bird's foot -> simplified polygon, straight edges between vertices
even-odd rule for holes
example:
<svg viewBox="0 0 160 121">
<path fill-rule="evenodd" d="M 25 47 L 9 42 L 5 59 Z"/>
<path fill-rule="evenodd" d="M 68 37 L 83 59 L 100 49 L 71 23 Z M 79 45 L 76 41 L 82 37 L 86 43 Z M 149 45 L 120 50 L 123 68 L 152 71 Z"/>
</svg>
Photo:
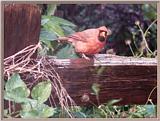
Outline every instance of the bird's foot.
<svg viewBox="0 0 160 121">
<path fill-rule="evenodd" d="M 82 52 L 82 58 L 86 59 L 87 60 L 92 60 L 84 54 Z"/>
<path fill-rule="evenodd" d="M 100 62 L 101 63 L 100 59 L 98 58 L 94 55 L 95 56 L 93 56 L 95 60 Z"/>
</svg>

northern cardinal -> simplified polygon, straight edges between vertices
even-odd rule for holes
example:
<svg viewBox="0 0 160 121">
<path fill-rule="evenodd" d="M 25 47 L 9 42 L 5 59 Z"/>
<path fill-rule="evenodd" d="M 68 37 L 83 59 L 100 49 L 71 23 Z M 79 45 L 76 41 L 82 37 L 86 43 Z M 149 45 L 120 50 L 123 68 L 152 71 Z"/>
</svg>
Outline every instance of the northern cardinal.
<svg viewBox="0 0 160 121">
<path fill-rule="evenodd" d="M 72 43 L 73 47 L 74 45 L 75 51 L 76 52 L 80 54 L 82 54 L 83 57 L 87 59 L 89 58 L 86 58 L 86 55 L 93 55 L 99 52 L 100 52 L 100 50 L 104 47 L 106 42 L 108 38 L 108 35 L 112 34 L 111 33 L 110 29 L 108 29 L 104 26 L 100 26 L 102 27 L 89 29 L 79 32 L 77 32 L 67 37 L 61 37 L 57 39 L 61 41 L 66 41 Z"/>
</svg>

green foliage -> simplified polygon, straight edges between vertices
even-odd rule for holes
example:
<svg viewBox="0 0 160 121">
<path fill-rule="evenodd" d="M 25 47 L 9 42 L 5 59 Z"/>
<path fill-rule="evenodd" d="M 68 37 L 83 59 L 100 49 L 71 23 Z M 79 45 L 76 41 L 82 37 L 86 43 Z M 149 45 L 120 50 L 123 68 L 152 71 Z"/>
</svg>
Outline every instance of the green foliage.
<svg viewBox="0 0 160 121">
<path fill-rule="evenodd" d="M 49 81 L 44 81 L 39 83 L 32 89 L 31 96 L 31 97 L 39 102 L 37 103 L 41 103 L 39 104 L 46 102 L 44 101 L 48 101 L 47 100 L 51 94 L 51 88 L 52 90 L 51 82 Z"/>
<path fill-rule="evenodd" d="M 15 89 L 14 89 L 11 91 L 10 92 L 6 91 L 4 94 L 4 99 L 11 101 L 13 101 L 17 103 L 27 102 L 28 101 L 27 98 L 28 97 L 30 92 L 29 89 L 23 88 L 24 87 L 19 87 Z"/>
<path fill-rule="evenodd" d="M 47 6 L 48 8 L 46 12 L 47 15 L 53 15 L 57 7 L 55 4 L 48 4 Z"/>
<path fill-rule="evenodd" d="M 77 53 L 74 51 L 74 48 L 71 44 L 65 43 L 61 44 L 59 44 L 56 48 L 54 52 L 53 50 L 53 54 L 56 55 L 57 58 L 65 59 L 68 58 L 78 58 L 79 57 Z"/>
<path fill-rule="evenodd" d="M 32 105 L 32 107 L 27 103 L 25 104 L 23 104 L 22 109 L 20 112 L 21 117 L 24 118 L 45 118 L 49 117 L 53 115 L 55 111 L 54 108 L 50 107 L 49 106 L 45 104 L 37 105 Z"/>
<path fill-rule="evenodd" d="M 156 105 L 144 105 L 144 107 L 146 111 L 146 116 L 149 117 L 155 117 L 156 116 L 157 108 L 156 110 Z"/>
<path fill-rule="evenodd" d="M 68 114 L 58 107 L 52 108 L 54 107 L 49 107 L 48 105 L 44 104 L 48 99 L 51 93 L 51 82 L 49 81 L 43 81 L 34 86 L 32 90 L 31 91 L 31 97 L 33 98 L 28 97 L 30 96 L 30 91 L 27 87 L 26 85 L 20 77 L 19 74 L 13 74 L 10 79 L 6 81 L 5 88 L 5 100 L 12 101 L 12 102 L 20 104 L 21 108 L 18 112 L 18 114 L 21 118 L 45 118 L 49 117 L 58 118 L 69 118 Z M 111 100 L 104 104 L 101 104 L 97 106 L 95 104 L 91 106 L 87 107 L 88 106 L 80 106 L 72 107 L 71 111 L 72 115 L 76 118 L 123 118 L 121 117 L 128 118 L 138 118 L 151 117 L 155 117 L 156 115 L 156 107 L 152 102 L 152 105 L 130 105 L 120 106 L 116 105 L 117 103 L 121 101 L 121 99 L 113 99 L 115 100 Z M 100 85 L 96 83 L 95 82 L 92 86 L 92 90 L 96 96 L 99 96 L 100 89 Z M 12 117 L 12 114 L 14 118 L 17 112 L 9 112 L 9 109 L 5 109 L 4 112 L 4 116 L 7 117 Z M 63 116 L 62 114 L 63 111 Z"/>
<path fill-rule="evenodd" d="M 117 103 L 121 101 L 121 99 L 116 99 L 114 100 L 108 101 L 107 103 L 99 105 L 99 106 L 94 105 L 90 106 L 79 106 L 75 107 L 75 110 L 73 109 L 71 111 L 72 115 L 76 118 L 143 118 L 156 117 L 155 110 L 155 106 L 151 105 L 128 105 L 120 106 L 116 105 Z M 55 109 L 56 113 L 54 113 L 53 118 L 68 118 L 68 115 L 65 114 L 61 115 L 62 110 L 59 108 L 57 108 Z"/>
<path fill-rule="evenodd" d="M 47 10 L 46 15 L 42 15 L 41 26 L 40 41 L 42 42 L 42 46 L 43 48 L 39 51 L 40 55 L 49 55 L 56 56 L 58 58 L 78 58 L 78 56 L 74 51 L 74 49 L 72 45 L 65 43 L 66 44 L 62 44 L 57 41 L 56 41 L 58 37 L 66 36 L 71 34 L 75 32 L 74 30 L 76 27 L 77 26 L 67 20 L 54 16 L 54 12 L 56 8 L 56 5 L 50 5 Z"/>
<path fill-rule="evenodd" d="M 16 73 L 12 75 L 10 79 L 6 82 L 5 86 L 5 90 L 8 91 L 12 91 L 12 90 L 17 88 L 20 87 L 26 87 L 26 85 L 23 81 L 23 79 L 22 81 L 19 75 L 19 74 Z"/>
<path fill-rule="evenodd" d="M 62 28 L 61 30 L 60 24 L 61 26 L 60 22 L 57 22 L 54 17 L 55 16 L 42 16 L 42 25 L 44 28 L 44 29 L 56 34 L 58 36 L 64 36 L 64 32 Z M 43 22 L 44 21 L 46 22 Z"/>
<path fill-rule="evenodd" d="M 11 101 L 13 101 L 17 103 L 26 102 L 27 100 L 28 95 L 29 97 L 30 91 L 27 87 L 26 85 L 20 77 L 19 74 L 16 73 L 12 75 L 10 79 L 6 82 L 5 86 L 4 99 Z"/>
<path fill-rule="evenodd" d="M 157 8 L 156 4 L 144 4 L 142 7 L 143 12 L 144 10 L 144 18 L 148 20 L 155 20 L 157 17 L 157 13 L 155 12 L 157 9 Z"/>
<path fill-rule="evenodd" d="M 156 49 L 153 53 L 149 46 L 148 39 L 148 37 L 150 33 L 149 30 L 150 32 L 151 28 L 155 27 L 154 25 L 156 24 L 157 20 L 156 18 L 147 28 L 146 30 L 143 30 L 141 26 L 141 23 L 138 21 L 135 22 L 136 26 L 138 27 L 138 31 L 134 32 L 132 32 L 133 36 L 133 41 L 131 42 L 131 40 L 126 40 L 130 42 L 125 42 L 127 43 L 125 44 L 129 46 L 131 51 L 134 57 L 135 56 L 139 57 L 143 56 L 148 57 L 152 58 L 150 57 L 155 57 L 157 56 L 156 51 Z M 139 40 L 136 36 L 137 35 L 140 34 L 142 38 L 141 42 L 139 43 L 138 44 Z M 132 47 L 134 45 L 136 47 L 137 51 L 136 49 L 134 54 Z M 156 48 L 156 43 L 155 46 L 154 48 Z M 132 45 L 131 47 L 131 43 L 132 44 Z M 135 44 L 133 44 L 132 43 L 133 43 Z"/>
<path fill-rule="evenodd" d="M 20 77 L 19 74 L 15 73 L 17 74 L 13 74 L 10 79 L 6 82 L 5 86 L 4 97 L 5 100 L 11 101 L 14 103 L 20 104 L 22 109 L 20 109 L 18 114 L 23 118 L 46 118 L 52 116 L 54 113 L 55 112 L 53 107 L 49 107 L 49 106 L 43 103 L 46 101 L 47 101 L 51 93 L 51 82 L 49 81 L 44 81 L 39 83 L 35 86 L 33 88 L 31 92 L 31 96 L 32 98 L 33 99 L 29 98 L 30 94 L 30 90 L 28 89 L 26 85 Z M 10 109 L 5 109 L 4 116 L 8 117 L 13 115 L 16 112 L 11 112 L 7 111 Z"/>
<path fill-rule="evenodd" d="M 100 89 L 100 84 L 94 83 L 92 85 L 92 89 L 95 95 L 99 95 Z"/>
</svg>

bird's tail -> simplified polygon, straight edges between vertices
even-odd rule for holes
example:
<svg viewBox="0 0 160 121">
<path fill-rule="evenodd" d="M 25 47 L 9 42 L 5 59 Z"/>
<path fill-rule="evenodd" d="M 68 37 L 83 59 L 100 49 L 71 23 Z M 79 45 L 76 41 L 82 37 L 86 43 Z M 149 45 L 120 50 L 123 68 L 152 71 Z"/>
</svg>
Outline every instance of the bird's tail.
<svg viewBox="0 0 160 121">
<path fill-rule="evenodd" d="M 60 37 L 56 39 L 56 40 L 60 42 L 64 42 L 68 41 L 68 37 Z"/>
<path fill-rule="evenodd" d="M 57 41 L 61 43 L 68 42 L 68 39 L 70 38 L 66 37 L 60 37 L 52 39 L 52 41 Z"/>
</svg>

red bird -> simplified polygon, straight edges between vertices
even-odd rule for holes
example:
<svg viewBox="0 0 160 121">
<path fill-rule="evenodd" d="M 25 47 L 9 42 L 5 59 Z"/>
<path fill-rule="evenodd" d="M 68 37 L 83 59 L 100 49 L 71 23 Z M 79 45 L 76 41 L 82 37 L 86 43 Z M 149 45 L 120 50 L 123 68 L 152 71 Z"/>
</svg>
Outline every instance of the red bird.
<svg viewBox="0 0 160 121">
<path fill-rule="evenodd" d="M 101 50 L 105 45 L 106 42 L 108 38 L 108 35 L 112 34 L 111 33 L 110 29 L 108 29 L 104 26 L 100 26 L 102 27 L 89 29 L 79 32 L 77 32 L 67 37 L 61 37 L 57 39 L 61 41 L 66 41 L 71 42 L 75 49 L 75 53 L 76 52 L 80 54 L 82 54 L 82 56 L 86 58 L 85 54 L 86 55 L 93 55 L 101 51 Z"/>
</svg>

